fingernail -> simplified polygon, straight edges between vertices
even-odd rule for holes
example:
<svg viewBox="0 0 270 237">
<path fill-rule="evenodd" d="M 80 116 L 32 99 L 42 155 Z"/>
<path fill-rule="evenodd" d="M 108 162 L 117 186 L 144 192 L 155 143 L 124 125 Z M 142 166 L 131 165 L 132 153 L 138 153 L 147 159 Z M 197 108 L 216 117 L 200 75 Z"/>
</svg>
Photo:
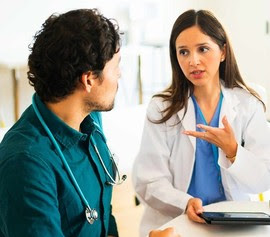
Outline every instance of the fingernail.
<svg viewBox="0 0 270 237">
<path fill-rule="evenodd" d="M 189 135 L 189 132 L 187 131 L 182 131 L 182 134 Z"/>
<path fill-rule="evenodd" d="M 199 124 L 197 124 L 198 129 L 199 128 L 201 128 L 203 127 Z"/>
</svg>

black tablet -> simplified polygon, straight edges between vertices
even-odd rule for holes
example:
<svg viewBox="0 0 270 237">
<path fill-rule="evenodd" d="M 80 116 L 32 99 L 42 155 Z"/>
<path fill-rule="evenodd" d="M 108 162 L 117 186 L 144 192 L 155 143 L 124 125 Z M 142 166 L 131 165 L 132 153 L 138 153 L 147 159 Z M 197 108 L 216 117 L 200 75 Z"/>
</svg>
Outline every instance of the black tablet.
<svg viewBox="0 0 270 237">
<path fill-rule="evenodd" d="M 209 224 L 223 224 L 221 225 L 228 224 L 239 224 L 260 225 L 270 225 L 270 217 L 268 214 L 261 212 L 204 212 L 199 216 L 201 217 Z"/>
</svg>

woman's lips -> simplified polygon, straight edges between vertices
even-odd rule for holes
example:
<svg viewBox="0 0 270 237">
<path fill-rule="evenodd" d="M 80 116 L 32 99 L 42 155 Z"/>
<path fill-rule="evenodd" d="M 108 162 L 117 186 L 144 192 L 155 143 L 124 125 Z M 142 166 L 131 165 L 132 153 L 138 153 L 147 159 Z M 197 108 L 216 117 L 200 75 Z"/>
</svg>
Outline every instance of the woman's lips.
<svg viewBox="0 0 270 237">
<path fill-rule="evenodd" d="M 195 70 L 190 73 L 191 75 L 194 79 L 198 79 L 202 78 L 205 71 L 201 70 Z"/>
</svg>

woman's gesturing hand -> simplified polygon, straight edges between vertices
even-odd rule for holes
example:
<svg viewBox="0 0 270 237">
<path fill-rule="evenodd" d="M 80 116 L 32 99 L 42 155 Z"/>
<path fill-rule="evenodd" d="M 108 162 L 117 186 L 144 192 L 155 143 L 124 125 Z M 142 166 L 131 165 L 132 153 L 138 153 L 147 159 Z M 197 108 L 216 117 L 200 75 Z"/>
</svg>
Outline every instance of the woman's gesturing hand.
<svg viewBox="0 0 270 237">
<path fill-rule="evenodd" d="M 184 131 L 183 133 L 194 137 L 202 139 L 211 143 L 217 146 L 223 150 L 227 157 L 233 157 L 236 155 L 237 151 L 237 147 L 238 145 L 235 138 L 234 133 L 226 117 L 225 115 L 222 119 L 222 122 L 224 126 L 224 128 L 218 128 L 205 125 L 201 124 L 199 124 L 196 126 L 204 130 L 204 132 L 194 131 Z"/>
</svg>

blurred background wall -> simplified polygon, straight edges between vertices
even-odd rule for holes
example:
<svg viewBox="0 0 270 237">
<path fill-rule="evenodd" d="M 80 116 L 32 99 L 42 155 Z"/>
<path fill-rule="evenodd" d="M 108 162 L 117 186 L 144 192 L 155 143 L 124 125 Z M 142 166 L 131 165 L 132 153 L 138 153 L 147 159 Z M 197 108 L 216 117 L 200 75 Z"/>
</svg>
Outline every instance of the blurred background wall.
<svg viewBox="0 0 270 237">
<path fill-rule="evenodd" d="M 122 41 L 122 66 L 122 79 L 119 84 L 119 91 L 116 101 L 116 107 L 125 107 L 148 102 L 150 97 L 156 92 L 161 90 L 169 84 L 171 75 L 169 62 L 168 43 L 173 22 L 180 13 L 190 8 L 211 10 L 223 24 L 231 40 L 242 75 L 248 81 L 262 85 L 269 94 L 270 88 L 268 68 L 270 63 L 270 0 L 249 1 L 241 0 L 170 0 L 166 1 L 160 0 L 73 0 L 43 1 L 27 0 L 23 1 L 15 0 L 6 1 L 0 0 L 0 112 L 7 125 L 11 125 L 30 103 L 31 95 L 33 91 L 29 85 L 26 77 L 27 65 L 27 59 L 29 52 L 28 45 L 32 43 L 33 36 L 41 27 L 46 18 L 53 13 L 62 13 L 69 10 L 79 8 L 97 8 L 106 16 L 116 19 L 120 26 L 120 30 L 124 33 Z M 270 118 L 270 113 L 268 108 L 266 117 Z M 270 104 L 270 95 L 266 103 Z M 15 109 L 11 106 L 17 102 Z"/>
</svg>

